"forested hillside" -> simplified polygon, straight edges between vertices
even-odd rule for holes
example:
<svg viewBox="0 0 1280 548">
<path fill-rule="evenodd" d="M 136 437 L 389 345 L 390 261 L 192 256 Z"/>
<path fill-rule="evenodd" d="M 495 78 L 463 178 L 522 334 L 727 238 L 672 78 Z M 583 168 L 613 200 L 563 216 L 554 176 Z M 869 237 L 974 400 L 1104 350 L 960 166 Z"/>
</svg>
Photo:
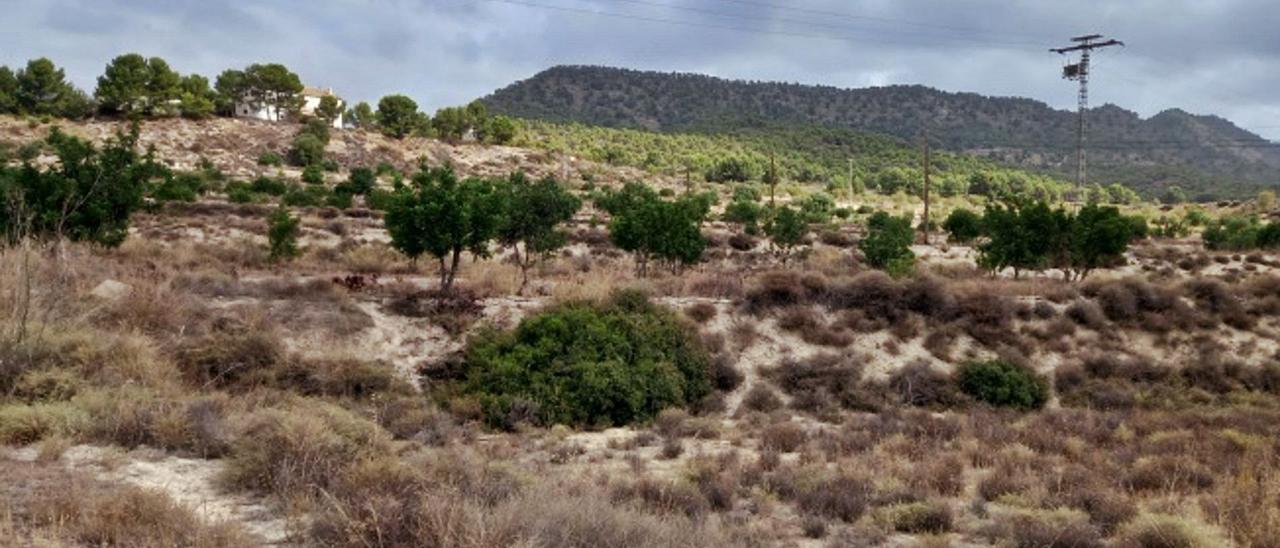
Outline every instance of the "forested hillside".
<svg viewBox="0 0 1280 548">
<path fill-rule="evenodd" d="M 988 156 L 1007 164 L 1067 177 L 1074 174 L 1075 113 L 1052 108 L 1042 102 L 1023 98 L 997 98 L 968 93 L 950 93 L 918 85 L 857 89 L 778 83 L 726 80 L 702 75 L 650 72 L 587 66 L 559 66 L 513 84 L 483 99 L 492 111 L 519 117 L 668 132 L 722 132 L 764 127 L 818 125 L 877 133 L 916 140 L 926 120 L 934 141 L 946 149 Z M 1243 197 L 1280 183 L 1280 151 L 1259 137 L 1221 118 L 1169 110 L 1147 119 L 1110 104 L 1090 111 L 1091 135 L 1090 170 L 1092 182 L 1125 184 L 1148 196 L 1159 197 L 1176 186 L 1192 197 Z"/>
</svg>

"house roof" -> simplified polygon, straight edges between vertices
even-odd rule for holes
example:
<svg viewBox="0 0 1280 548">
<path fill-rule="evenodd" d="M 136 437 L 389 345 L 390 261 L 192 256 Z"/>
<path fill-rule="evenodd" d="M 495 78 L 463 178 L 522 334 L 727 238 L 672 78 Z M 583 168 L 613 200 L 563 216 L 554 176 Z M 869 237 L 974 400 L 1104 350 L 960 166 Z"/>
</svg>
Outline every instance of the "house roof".
<svg viewBox="0 0 1280 548">
<path fill-rule="evenodd" d="M 320 88 L 308 86 L 305 86 L 301 93 L 304 96 L 318 97 L 331 96 L 336 96 L 336 95 L 331 88 Z"/>
</svg>

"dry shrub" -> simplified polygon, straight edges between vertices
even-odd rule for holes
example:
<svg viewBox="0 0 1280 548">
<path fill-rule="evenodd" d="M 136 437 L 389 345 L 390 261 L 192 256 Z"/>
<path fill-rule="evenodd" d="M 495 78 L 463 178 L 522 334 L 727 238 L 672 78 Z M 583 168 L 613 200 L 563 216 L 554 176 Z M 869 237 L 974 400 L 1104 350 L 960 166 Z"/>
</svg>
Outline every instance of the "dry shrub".
<svg viewBox="0 0 1280 548">
<path fill-rule="evenodd" d="M 758 239 L 748 234 L 739 232 L 734 234 L 729 237 L 728 242 L 729 246 L 736 251 L 745 252 L 753 250 L 758 245 Z"/>
<path fill-rule="evenodd" d="M 50 467 L 9 462 L 6 466 L 6 481 L 0 485 L 0 498 L 7 502 L 7 510 L 17 509 L 19 513 L 8 515 L 18 523 L 14 545 L 46 546 L 63 544 L 53 539 L 65 540 L 74 545 L 155 548 L 182 546 L 197 548 L 216 548 L 254 545 L 260 542 L 228 524 L 209 524 L 162 493 L 133 486 L 118 486 L 97 481 L 78 473 L 65 471 L 61 466 Z M 6 538 L 0 530 L 0 541 Z"/>
<path fill-rule="evenodd" d="M 760 433 L 760 441 L 762 449 L 777 451 L 783 453 L 793 452 L 800 448 L 808 439 L 808 435 L 804 428 L 796 423 L 788 421 L 770 424 Z"/>
<path fill-rule="evenodd" d="M 278 387 L 292 390 L 305 395 L 362 398 L 380 394 L 411 392 L 411 387 L 397 376 L 391 363 L 366 361 L 350 356 L 337 355 L 311 358 L 296 357 L 283 361 L 274 375 L 273 382 Z"/>
<path fill-rule="evenodd" d="M 713 386 L 718 390 L 729 392 L 735 390 L 744 381 L 744 376 L 735 365 L 736 357 L 728 353 L 723 352 L 714 355 L 711 359 L 709 366 L 709 372 Z"/>
<path fill-rule="evenodd" d="M 748 312 L 758 314 L 776 308 L 808 304 L 828 293 L 827 280 L 819 274 L 803 274 L 792 271 L 772 271 L 760 275 L 744 295 L 744 303 Z"/>
<path fill-rule="evenodd" d="M 745 349 L 753 345 L 759 336 L 758 330 L 754 321 L 739 319 L 733 322 L 730 328 L 730 335 L 738 349 Z"/>
<path fill-rule="evenodd" d="M 826 303 L 829 308 L 859 309 L 869 317 L 892 323 L 902 318 L 907 311 L 901 302 L 903 289 L 901 285 L 886 274 L 876 270 L 861 273 L 844 283 L 833 286 L 830 290 Z"/>
<path fill-rule="evenodd" d="M 1191 492 L 1202 491 L 1213 486 L 1214 476 L 1205 468 L 1188 457 L 1182 456 L 1158 456 L 1140 459 L 1132 466 L 1122 480 L 1123 486 L 1133 491 L 1158 491 Z"/>
<path fill-rule="evenodd" d="M 456 336 L 461 334 L 469 328 L 480 315 L 483 309 L 478 297 L 474 292 L 464 287 L 456 287 L 447 292 L 438 290 L 416 291 L 392 298 L 385 306 L 388 312 L 403 316 L 430 319 L 450 334 Z"/>
<path fill-rule="evenodd" d="M 920 360 L 912 363 L 896 371 L 890 376 L 888 386 L 901 404 L 925 407 L 945 407 L 957 405 L 964 400 L 950 376 L 934 368 L 927 362 Z"/>
<path fill-rule="evenodd" d="M 992 537 L 1009 539 L 1017 547 L 1053 548 L 1100 548 L 1105 546 L 1100 531 L 1093 525 L 1088 522 L 1087 517 L 1078 512 L 1060 509 L 1051 511 L 1027 512 L 1014 514 L 995 524 L 988 533 Z"/>
<path fill-rule="evenodd" d="M 1082 299 L 1078 299 L 1066 308 L 1065 313 L 1066 316 L 1080 325 L 1097 331 L 1101 331 L 1105 329 L 1107 324 L 1106 316 L 1101 307 L 1096 303 L 1092 301 Z"/>
<path fill-rule="evenodd" d="M 1256 324 L 1256 319 L 1246 313 L 1240 299 L 1224 282 L 1214 279 L 1197 278 L 1186 282 L 1183 287 L 1186 294 L 1195 301 L 1199 309 L 1213 315 L 1229 326 L 1244 330 L 1252 329 Z"/>
<path fill-rule="evenodd" d="M 998 467 L 978 483 L 978 493 L 984 500 L 994 501 L 1006 496 L 1023 494 L 1033 487 L 1034 480 L 1024 468 L 1005 464 Z"/>
<path fill-rule="evenodd" d="M 256 490 L 275 495 L 284 500 L 314 496 L 340 478 L 347 467 L 365 458 L 391 452 L 390 439 L 378 426 L 332 404 L 300 399 L 279 407 L 260 410 L 248 417 L 240 436 L 235 440 L 224 478 L 228 484 L 239 488 Z"/>
<path fill-rule="evenodd" d="M 863 367 L 862 358 L 858 356 L 824 353 L 800 360 L 790 357 L 785 358 L 781 364 L 766 373 L 781 389 L 793 398 L 793 407 L 810 412 L 821 412 L 827 403 L 836 403 L 847 409 L 864 409 L 873 404 L 860 383 Z"/>
<path fill-rule="evenodd" d="M 186 341 L 176 350 L 175 361 L 191 382 L 199 386 L 224 388 L 229 387 L 246 388 L 266 383 L 270 372 L 284 357 L 283 345 L 275 334 L 265 329 L 236 328 L 224 331 L 216 331 L 205 336 Z"/>
<path fill-rule="evenodd" d="M 783 405 L 781 398 L 777 395 L 775 391 L 764 383 L 757 382 L 747 391 L 742 400 L 741 406 L 747 410 L 766 413 L 780 409 Z"/>
<path fill-rule="evenodd" d="M 937 459 L 915 464 L 912 468 L 912 473 L 907 479 L 911 488 L 943 496 L 957 496 L 961 494 L 964 488 L 964 476 L 965 466 L 960 457 L 954 454 L 948 454 Z"/>
<path fill-rule="evenodd" d="M 913 502 L 890 505 L 880 510 L 884 519 L 895 531 L 913 534 L 924 534 L 928 533 L 937 534 L 950 531 L 953 525 L 953 516 L 950 506 L 943 502 L 937 501 L 928 502 Z"/>
<path fill-rule="evenodd" d="M 796 502 L 800 510 L 806 513 L 844 521 L 850 523 L 858 520 L 866 510 L 873 492 L 872 484 L 865 479 L 842 475 L 833 478 L 817 482 L 797 493 Z"/>
<path fill-rule="evenodd" d="M 806 305 L 787 306 L 778 313 L 777 323 L 779 328 L 786 331 L 801 332 L 815 330 L 824 327 L 824 323 L 818 312 L 811 307 Z"/>
<path fill-rule="evenodd" d="M 1195 324 L 1194 311 L 1182 301 L 1178 293 L 1168 288 L 1155 286 L 1143 280 L 1135 278 L 1127 278 L 1123 280 L 1090 282 L 1083 287 L 1083 293 L 1094 298 L 1099 304 L 1104 313 L 1110 320 L 1119 324 L 1143 328 L 1155 332 L 1166 332 L 1172 329 L 1186 329 Z"/>
<path fill-rule="evenodd" d="M 1110 379 L 1117 378 L 1135 382 L 1159 382 L 1168 378 L 1171 372 L 1168 368 L 1157 366 L 1145 358 L 1112 352 L 1091 354 L 1083 362 L 1083 370 L 1095 378 Z"/>
<path fill-rule="evenodd" d="M 453 415 L 441 410 L 427 398 L 414 394 L 378 400 L 375 417 L 377 423 L 398 439 L 413 439 L 430 446 L 444 446 L 452 439 L 466 434 Z"/>
<path fill-rule="evenodd" d="M 1207 548 L 1231 545 L 1226 539 L 1222 538 L 1202 525 L 1190 523 L 1177 517 L 1164 515 L 1143 515 L 1133 521 L 1123 529 L 1114 545 L 1121 548 Z"/>
<path fill-rule="evenodd" d="M 695 322 L 702 324 L 707 322 L 716 317 L 717 309 L 713 303 L 703 302 L 690 305 L 684 309 L 685 315 Z"/>
<path fill-rule="evenodd" d="M 647 478 L 643 478 L 634 482 L 613 484 L 610 495 L 615 502 L 631 500 L 639 500 L 644 507 L 656 512 L 666 514 L 682 514 L 691 518 L 700 518 L 709 512 L 710 505 L 695 486 L 684 483 L 665 482 Z"/>
<path fill-rule="evenodd" d="M 1020 342 L 1016 333 L 1012 328 L 1012 321 L 1026 306 L 1000 294 L 986 290 L 972 290 L 960 294 L 957 298 L 956 307 L 959 320 L 965 332 L 978 341 L 989 346 L 1016 345 Z"/>
</svg>

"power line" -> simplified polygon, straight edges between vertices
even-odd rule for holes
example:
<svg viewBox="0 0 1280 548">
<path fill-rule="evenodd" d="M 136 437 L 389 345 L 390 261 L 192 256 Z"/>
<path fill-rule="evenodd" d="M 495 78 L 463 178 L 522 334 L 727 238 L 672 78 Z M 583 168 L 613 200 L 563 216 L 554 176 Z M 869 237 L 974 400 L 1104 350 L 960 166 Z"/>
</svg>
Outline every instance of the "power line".
<svg viewBox="0 0 1280 548">
<path fill-rule="evenodd" d="M 845 31 L 852 31 L 878 33 L 897 35 L 906 35 L 919 39 L 922 35 L 916 31 L 887 29 L 864 29 L 853 28 L 846 25 L 826 23 L 785 17 L 774 17 L 743 13 L 729 13 L 713 10 L 665 3 L 646 0 L 612 0 L 618 2 L 648 6 L 727 18 L 761 21 L 768 23 L 784 23 Z M 991 40 L 972 37 L 933 34 L 923 36 L 946 40 L 963 41 L 984 44 L 1039 47 L 1044 45 L 1040 42 Z"/>
<path fill-rule="evenodd" d="M 810 33 L 713 23 L 707 23 L 606 11 L 568 6 L 547 4 L 523 0 L 483 0 L 483 1 L 565 12 L 656 23 L 742 32 L 746 33 L 767 34 L 792 37 L 818 39 L 845 42 L 856 42 L 857 36 L 822 33 Z M 1026 44 L 981 42 L 982 45 L 1011 48 L 1016 47 L 1020 49 Z M 940 39 L 964 40 L 958 37 L 936 36 Z"/>
<path fill-rule="evenodd" d="M 721 0 L 739 4 L 770 8 L 814 15 L 893 24 L 958 32 L 989 34 L 997 34 L 990 30 L 971 27 L 963 27 L 920 22 L 902 19 L 883 17 L 798 7 L 766 2 L 747 0 Z M 1013 31 L 1006 31 L 998 34 L 1017 35 L 1027 37 L 1039 37 L 1039 34 Z"/>
</svg>

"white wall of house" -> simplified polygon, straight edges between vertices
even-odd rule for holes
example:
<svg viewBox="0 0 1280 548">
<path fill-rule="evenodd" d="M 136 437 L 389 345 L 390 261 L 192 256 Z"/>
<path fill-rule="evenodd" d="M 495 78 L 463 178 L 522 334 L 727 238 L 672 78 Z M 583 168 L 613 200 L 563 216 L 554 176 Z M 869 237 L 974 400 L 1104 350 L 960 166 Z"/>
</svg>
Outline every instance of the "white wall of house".
<svg viewBox="0 0 1280 548">
<path fill-rule="evenodd" d="M 235 107 L 235 117 L 272 121 L 281 121 L 286 120 L 290 117 L 287 112 L 279 111 L 272 105 L 263 105 L 259 107 L 246 103 L 238 103 Z M 300 109 L 300 114 L 304 116 L 313 116 L 321 101 L 323 95 L 314 93 L 303 93 L 303 103 Z M 332 127 L 339 129 L 345 127 L 342 113 L 331 123 Z M 339 98 L 340 113 L 345 106 L 345 102 Z"/>
</svg>

